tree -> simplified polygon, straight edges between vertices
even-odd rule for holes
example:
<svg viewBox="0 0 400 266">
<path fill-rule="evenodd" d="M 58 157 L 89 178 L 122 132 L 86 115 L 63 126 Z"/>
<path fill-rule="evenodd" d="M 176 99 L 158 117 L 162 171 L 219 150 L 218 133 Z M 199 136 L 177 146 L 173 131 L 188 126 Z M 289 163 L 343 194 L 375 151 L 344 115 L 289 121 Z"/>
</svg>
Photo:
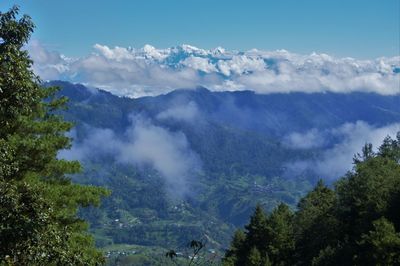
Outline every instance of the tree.
<svg viewBox="0 0 400 266">
<path fill-rule="evenodd" d="M 263 256 L 266 251 L 267 245 L 267 230 L 267 217 L 261 205 L 258 203 L 253 214 L 250 218 L 249 224 L 245 226 L 246 231 L 244 232 L 241 230 L 236 231 L 231 244 L 230 249 L 227 250 L 225 256 L 223 260 L 223 265 L 257 265 L 258 262 L 261 266 L 264 260 Z"/>
<path fill-rule="evenodd" d="M 343 245 L 343 251 L 348 257 L 347 261 L 351 261 L 353 257 L 363 261 L 368 255 L 366 251 L 357 243 L 361 240 L 362 236 L 375 229 L 374 221 L 384 218 L 394 225 L 395 230 L 399 230 L 399 221 L 400 171 L 399 157 L 400 147 L 399 143 L 400 139 L 400 134 L 397 134 L 397 140 L 387 137 L 379 148 L 377 153 L 370 157 L 362 156 L 366 159 L 357 161 L 354 167 L 354 171 L 350 172 L 343 178 L 337 182 L 336 187 L 338 198 L 337 218 L 342 221 L 341 230 L 347 239 L 346 245 Z M 341 255 L 342 259 L 345 256 Z"/>
<path fill-rule="evenodd" d="M 302 198 L 298 204 L 298 210 L 295 217 L 296 253 L 296 257 L 299 264 L 309 265 L 314 257 L 318 256 L 320 250 L 325 248 L 330 245 L 335 245 L 336 236 L 338 235 L 338 222 L 335 216 L 336 196 L 335 192 L 331 189 L 324 185 L 323 181 L 321 179 L 312 191 Z"/>
<path fill-rule="evenodd" d="M 245 253 L 244 255 L 245 247 L 246 234 L 240 229 L 239 229 L 235 231 L 235 232 L 231 242 L 230 248 L 226 251 L 225 256 L 222 262 L 224 266 L 237 265 L 238 263 L 238 259 L 242 259 L 243 262 L 246 255 Z"/>
<path fill-rule="evenodd" d="M 293 221 L 294 215 L 293 213 L 286 204 L 281 203 L 275 208 L 269 216 L 267 220 L 267 235 L 266 239 L 267 243 L 267 252 L 268 256 L 273 265 L 291 265 L 293 254 L 295 250 L 295 246 L 293 225 Z"/>
<path fill-rule="evenodd" d="M 170 250 L 165 253 L 165 257 L 169 259 L 169 262 L 171 262 L 175 265 L 182 265 L 195 266 L 193 265 L 200 266 L 213 265 L 216 261 L 217 254 L 215 253 L 211 255 L 211 256 L 207 254 L 206 247 L 206 241 L 204 240 L 201 241 L 197 240 L 191 240 L 187 245 L 185 252 L 179 252 L 180 256 L 178 254 L 175 250 Z"/>
<path fill-rule="evenodd" d="M 245 239 L 232 243 L 231 248 L 226 254 L 225 260 L 233 263 L 225 265 L 244 265 L 241 260 L 243 256 L 243 250 L 254 266 L 260 261 L 265 264 L 270 263 L 274 265 L 400 265 L 400 257 L 400 132 L 395 140 L 389 137 L 384 139 L 383 143 L 375 153 L 370 144 L 366 144 L 362 150 L 362 154 L 357 154 L 354 158 L 354 169 L 338 180 L 332 190 L 319 181 L 315 188 L 300 200 L 297 211 L 293 214 L 287 206 L 282 204 L 276 207 L 267 217 L 259 206 L 246 227 Z"/>
<path fill-rule="evenodd" d="M 400 233 L 396 232 L 396 231 L 392 223 L 383 217 L 373 222 L 373 227 L 374 229 L 362 235 L 362 239 L 358 243 L 363 250 L 364 256 L 356 260 L 360 265 L 364 264 L 385 265 L 400 265 Z"/>
<path fill-rule="evenodd" d="M 259 250 L 259 251 L 263 251 L 266 250 L 266 235 L 267 217 L 261 205 L 257 203 L 254 213 L 250 218 L 250 220 L 249 224 L 245 226 L 246 232 L 246 244 L 250 249 L 252 246 L 256 246 Z"/>
<path fill-rule="evenodd" d="M 293 223 L 293 214 L 287 205 L 281 203 L 268 217 L 265 213 L 262 207 L 258 203 L 250 220 L 249 224 L 245 226 L 246 232 L 240 230 L 236 231 L 229 250 L 228 249 L 223 260 L 223 265 L 290 265 L 292 254 L 294 250 Z"/>
<path fill-rule="evenodd" d="M 254 246 L 253 246 L 250 251 L 246 261 L 246 266 L 262 266 L 262 258 L 260 253 L 258 249 Z"/>
<path fill-rule="evenodd" d="M 54 94 L 58 88 L 44 88 L 40 86 L 40 79 L 32 71 L 32 64 L 27 51 L 23 50 L 23 45 L 27 43 L 34 28 L 34 24 L 29 16 L 18 17 L 19 8 L 15 6 L 7 12 L 0 14 L 0 210 L 0 264 L 4 263 L 22 265 L 94 265 L 104 262 L 103 256 L 94 247 L 92 239 L 86 231 L 87 227 L 86 223 L 77 217 L 77 208 L 92 205 L 98 205 L 102 196 L 107 194 L 106 190 L 90 186 L 83 186 L 72 183 L 67 175 L 76 173 L 80 168 L 79 162 L 57 159 L 58 150 L 70 148 L 70 139 L 64 134 L 73 126 L 53 113 L 65 104 L 67 98 L 55 98 Z"/>
</svg>

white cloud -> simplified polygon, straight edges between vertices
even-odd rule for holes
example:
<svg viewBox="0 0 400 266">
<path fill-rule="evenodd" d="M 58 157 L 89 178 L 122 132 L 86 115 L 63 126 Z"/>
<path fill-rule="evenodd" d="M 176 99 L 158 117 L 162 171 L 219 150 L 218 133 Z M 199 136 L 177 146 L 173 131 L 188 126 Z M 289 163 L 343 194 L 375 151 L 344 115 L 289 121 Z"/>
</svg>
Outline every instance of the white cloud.
<svg viewBox="0 0 400 266">
<path fill-rule="evenodd" d="M 178 88 L 192 88 L 201 85 L 213 90 L 253 90 L 258 93 L 319 92 L 330 92 L 347 93 L 356 91 L 373 92 L 385 95 L 400 94 L 400 56 L 388 58 L 379 58 L 372 60 L 359 60 L 351 58 L 337 58 L 324 54 L 299 55 L 283 50 L 269 52 L 254 49 L 246 52 L 227 51 L 221 47 L 211 50 L 206 50 L 188 45 L 184 45 L 166 49 L 160 49 L 147 45 L 140 49 L 117 47 L 111 48 L 105 45 L 95 44 L 93 53 L 81 58 L 70 59 L 56 52 L 51 52 L 38 42 L 34 41 L 27 47 L 34 61 L 34 71 L 44 79 L 62 79 L 74 82 L 78 82 L 108 90 L 115 94 L 131 97 L 162 94 Z"/>
<path fill-rule="evenodd" d="M 75 142 L 71 150 L 64 150 L 59 153 L 59 157 L 71 160 L 84 160 L 101 156 L 112 156 L 116 162 L 138 166 L 151 166 L 164 178 L 166 189 L 172 196 L 181 197 L 190 193 L 190 185 L 196 172 L 200 170 L 201 166 L 201 162 L 198 156 L 191 149 L 185 135 L 181 132 L 173 132 L 161 127 L 155 125 L 148 119 L 138 116 L 132 116 L 132 124 L 125 133 L 124 137 L 120 137 L 110 129 L 88 128 L 88 136 L 80 143 Z"/>
<path fill-rule="evenodd" d="M 171 107 L 164 111 L 163 111 L 157 115 L 157 119 L 162 120 L 169 119 L 173 119 L 179 121 L 189 122 L 190 123 L 195 122 L 195 119 L 199 117 L 200 116 L 200 112 L 199 111 L 196 103 L 192 101 L 188 102 L 190 103 L 179 105 L 180 104 Z"/>
<path fill-rule="evenodd" d="M 335 138 L 341 140 L 332 147 L 324 150 L 321 156 L 315 160 L 309 161 L 299 161 L 293 162 L 288 165 L 288 172 L 295 173 L 303 170 L 310 169 L 317 173 L 321 178 L 336 179 L 342 176 L 348 171 L 352 169 L 353 156 L 361 151 L 362 147 L 367 143 L 371 143 L 376 150 L 379 147 L 386 136 L 396 137 L 396 133 L 400 131 L 400 123 L 396 123 L 378 128 L 361 121 L 354 123 L 347 123 L 335 129 L 323 132 L 312 130 L 304 134 L 296 133 L 292 133 L 286 138 L 293 142 L 293 148 L 314 148 L 324 144 L 319 141 L 325 138 Z M 310 142 L 316 140 L 315 145 Z"/>
<path fill-rule="evenodd" d="M 69 72 L 69 65 L 72 61 L 70 59 L 56 52 L 47 50 L 40 42 L 36 41 L 31 41 L 28 46 L 29 53 L 34 62 L 33 71 L 43 79 L 46 80 L 58 79 L 63 78 L 64 73 Z"/>
<path fill-rule="evenodd" d="M 261 72 L 265 70 L 266 66 L 262 58 L 258 57 L 252 57 L 244 55 L 235 55 L 227 60 L 218 60 L 217 64 L 220 72 L 226 76 L 230 76 L 231 74 L 236 75 L 245 75 L 250 72 Z"/>
<path fill-rule="evenodd" d="M 325 137 L 321 132 L 314 128 L 310 130 L 303 134 L 296 132 L 294 132 L 285 137 L 284 138 L 283 143 L 288 147 L 298 149 L 304 149 L 317 148 L 323 146 L 325 143 Z"/>
<path fill-rule="evenodd" d="M 207 73 L 216 72 L 217 70 L 215 66 L 209 62 L 209 59 L 200 57 L 191 56 L 181 61 L 181 65 L 189 67 L 193 69 L 202 71 Z"/>
<path fill-rule="evenodd" d="M 114 49 L 110 49 L 109 47 L 100 45 L 99 44 L 95 44 L 93 48 L 96 50 L 106 58 L 110 60 L 122 61 L 123 60 L 132 60 L 134 57 L 132 53 L 128 49 L 121 47 L 116 46 Z"/>
</svg>

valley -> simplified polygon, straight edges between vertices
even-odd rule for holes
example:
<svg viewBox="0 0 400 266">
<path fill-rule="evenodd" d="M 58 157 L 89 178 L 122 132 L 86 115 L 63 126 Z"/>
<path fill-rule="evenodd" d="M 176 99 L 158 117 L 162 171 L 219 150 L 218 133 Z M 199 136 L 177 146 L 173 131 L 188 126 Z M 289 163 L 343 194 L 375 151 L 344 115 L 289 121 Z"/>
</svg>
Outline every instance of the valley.
<svg viewBox="0 0 400 266">
<path fill-rule="evenodd" d="M 115 96 L 107 92 L 65 82 L 54 81 L 46 85 L 61 86 L 60 96 L 69 97 L 68 110 L 61 113 L 66 119 L 75 123 L 71 136 L 74 140 L 71 150 L 61 151 L 59 157 L 80 160 L 83 166 L 83 173 L 72 176 L 74 181 L 84 184 L 104 186 L 112 191 L 111 196 L 104 199 L 101 207 L 80 210 L 82 217 L 90 221 L 91 231 L 95 234 L 97 245 L 107 251 L 115 245 L 138 245 L 146 250 L 156 247 L 159 253 L 169 248 L 178 249 L 193 239 L 207 239 L 208 248 L 215 249 L 222 255 L 228 244 L 235 228 L 245 225 L 257 202 L 270 211 L 282 201 L 295 209 L 298 202 L 315 184 L 320 177 L 329 184 L 341 176 L 321 176 L 317 166 L 339 169 L 340 157 L 336 159 L 337 147 L 353 145 L 356 152 L 360 147 L 346 135 L 347 131 L 367 133 L 374 138 L 364 141 L 378 141 L 379 129 L 384 128 L 393 131 L 399 128 L 400 114 L 399 96 L 384 96 L 368 93 L 335 94 L 331 93 L 313 94 L 294 93 L 286 94 L 259 95 L 249 91 L 237 92 L 212 92 L 204 88 L 178 90 L 164 95 L 134 99 Z M 319 165 L 320 160 L 328 156 L 334 156 L 323 164 Z"/>
</svg>

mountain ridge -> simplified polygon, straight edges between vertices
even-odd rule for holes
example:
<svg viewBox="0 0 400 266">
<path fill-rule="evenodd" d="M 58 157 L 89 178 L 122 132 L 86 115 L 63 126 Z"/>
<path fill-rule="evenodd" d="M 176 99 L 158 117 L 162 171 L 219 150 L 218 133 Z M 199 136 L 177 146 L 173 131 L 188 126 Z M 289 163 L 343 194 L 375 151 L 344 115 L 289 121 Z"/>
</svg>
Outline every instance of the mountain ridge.
<svg viewBox="0 0 400 266">
<path fill-rule="evenodd" d="M 351 169 L 351 165 L 341 165 L 343 153 L 351 156 L 344 161 L 350 162 L 353 150 L 360 151 L 365 136 L 377 138 L 400 127 L 400 96 L 387 96 L 371 93 L 354 93 L 346 94 L 324 93 L 257 94 L 251 91 L 223 92 L 213 92 L 203 87 L 177 90 L 163 95 L 138 98 L 119 97 L 108 92 L 62 81 L 52 81 L 45 86 L 57 85 L 61 87 L 58 96 L 69 96 L 68 109 L 60 113 L 68 120 L 76 123 L 71 136 L 74 140 L 71 150 L 64 151 L 60 156 L 67 159 L 77 159 L 83 162 L 84 173 L 72 177 L 75 181 L 86 184 L 106 186 L 114 192 L 105 202 L 101 209 L 83 211 L 82 215 L 91 221 L 98 245 L 127 244 L 168 247 L 181 244 L 206 234 L 213 237 L 218 249 L 226 247 L 235 226 L 243 226 L 258 201 L 269 211 L 282 201 L 295 208 L 298 200 L 322 177 L 330 184 L 342 174 Z M 171 191 L 180 197 L 171 198 Z"/>
<path fill-rule="evenodd" d="M 210 111 L 216 111 L 221 104 L 226 104 L 226 99 L 221 99 L 225 97 L 232 101 L 231 106 L 224 106 L 227 108 L 236 108 L 261 109 L 268 110 L 263 114 L 272 117 L 286 112 L 290 112 L 294 115 L 303 106 L 308 109 L 310 117 L 295 117 L 306 121 L 311 119 L 321 113 L 325 115 L 331 114 L 331 120 L 337 119 L 337 123 L 354 122 L 358 120 L 362 120 L 372 124 L 381 125 L 400 120 L 400 95 L 390 96 L 384 96 L 371 92 L 334 93 L 330 92 L 306 93 L 294 92 L 290 93 L 258 94 L 252 91 L 233 91 L 213 92 L 204 87 L 200 86 L 195 89 L 178 89 L 168 93 L 157 96 L 147 96 L 133 99 L 125 97 L 116 96 L 109 92 L 98 89 L 88 89 L 82 85 L 74 85 L 58 81 L 54 81 L 46 84 L 51 85 L 59 85 L 65 89 L 61 93 L 75 100 L 83 100 L 83 97 L 88 100 L 90 96 L 97 95 L 92 93 L 97 90 L 100 94 L 109 96 L 122 104 L 124 103 L 131 102 L 133 106 L 137 106 L 143 109 L 145 104 L 151 104 L 150 109 L 156 112 L 154 105 L 155 102 L 163 108 L 167 108 L 176 97 L 180 97 L 185 104 L 191 101 L 194 101 L 203 108 L 211 108 Z M 319 121 L 313 123 L 308 123 L 308 128 L 316 126 Z M 298 127 L 290 130 L 304 130 L 304 128 Z M 77 96 L 83 92 L 85 96 Z M 273 112 L 270 110 L 279 110 L 279 112 Z M 74 90 L 79 94 L 73 95 Z M 159 103 L 156 99 L 160 99 Z M 294 119 L 290 122 L 294 123 Z"/>
</svg>

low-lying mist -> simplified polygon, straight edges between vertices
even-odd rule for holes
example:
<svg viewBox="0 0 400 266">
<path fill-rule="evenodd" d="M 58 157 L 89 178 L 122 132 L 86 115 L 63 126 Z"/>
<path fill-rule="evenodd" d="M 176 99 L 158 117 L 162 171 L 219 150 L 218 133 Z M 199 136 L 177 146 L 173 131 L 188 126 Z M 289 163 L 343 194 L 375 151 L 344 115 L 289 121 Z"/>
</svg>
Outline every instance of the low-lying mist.
<svg viewBox="0 0 400 266">
<path fill-rule="evenodd" d="M 302 172 L 307 170 L 311 170 L 318 174 L 319 177 L 323 179 L 334 180 L 342 176 L 348 171 L 352 169 L 353 156 L 360 152 L 363 146 L 367 143 L 371 143 L 375 150 L 380 146 L 385 137 L 389 136 L 395 139 L 396 133 L 400 131 L 400 123 L 395 123 L 382 127 L 376 127 L 362 121 L 358 121 L 355 123 L 346 123 L 339 127 L 327 130 L 323 130 L 311 129 L 305 133 L 294 132 L 288 135 L 284 139 L 286 145 L 295 149 L 320 149 L 321 153 L 318 158 L 312 159 L 300 160 L 287 164 L 287 171 L 286 175 L 297 175 Z"/>
<path fill-rule="evenodd" d="M 158 172 L 165 182 L 166 189 L 173 197 L 182 197 L 190 193 L 190 183 L 194 182 L 194 178 L 201 169 L 201 161 L 195 152 L 191 150 L 190 146 L 185 135 L 181 131 L 174 132 L 160 126 L 154 124 L 152 120 L 141 115 L 131 115 L 131 123 L 122 136 L 118 135 L 110 128 L 94 128 L 86 125 L 86 136 L 82 141 L 74 141 L 71 150 L 63 150 L 59 155 L 60 158 L 83 161 L 106 155 L 110 156 L 114 159 L 108 163 L 112 163 L 128 164 L 140 168 L 149 166 L 153 168 Z M 71 135 L 73 139 L 76 132 L 72 131 Z"/>
</svg>

